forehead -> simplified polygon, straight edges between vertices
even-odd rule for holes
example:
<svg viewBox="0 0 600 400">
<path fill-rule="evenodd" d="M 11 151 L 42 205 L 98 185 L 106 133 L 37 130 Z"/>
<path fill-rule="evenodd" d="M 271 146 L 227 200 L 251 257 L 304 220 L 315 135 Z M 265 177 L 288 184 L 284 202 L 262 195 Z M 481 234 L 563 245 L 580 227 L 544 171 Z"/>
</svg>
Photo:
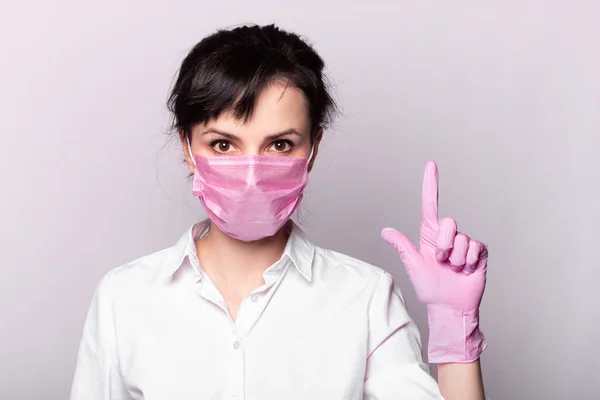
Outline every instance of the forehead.
<svg viewBox="0 0 600 400">
<path fill-rule="evenodd" d="M 282 83 L 277 82 L 270 85 L 263 90 L 257 100 L 252 114 L 247 121 L 237 119 L 230 113 L 224 113 L 216 119 L 208 122 L 204 127 L 213 128 L 246 137 L 246 135 L 261 136 L 271 135 L 278 132 L 293 129 L 303 134 L 310 134 L 310 121 L 306 98 L 300 90 L 292 86 L 286 86 Z"/>
</svg>

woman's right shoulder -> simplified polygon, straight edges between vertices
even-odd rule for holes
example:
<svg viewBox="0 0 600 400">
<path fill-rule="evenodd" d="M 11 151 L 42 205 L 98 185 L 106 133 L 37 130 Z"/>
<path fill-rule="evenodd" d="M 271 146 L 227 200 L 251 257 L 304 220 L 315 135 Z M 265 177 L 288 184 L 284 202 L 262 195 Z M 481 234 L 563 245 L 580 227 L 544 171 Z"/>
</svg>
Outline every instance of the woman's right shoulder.
<svg viewBox="0 0 600 400">
<path fill-rule="evenodd" d="M 130 291 L 138 289 L 147 289 L 165 283 L 170 276 L 184 261 L 182 256 L 174 246 L 141 257 L 109 270 L 102 278 L 98 286 L 97 291 L 105 291 L 109 290 L 114 294 L 124 291 Z"/>
</svg>

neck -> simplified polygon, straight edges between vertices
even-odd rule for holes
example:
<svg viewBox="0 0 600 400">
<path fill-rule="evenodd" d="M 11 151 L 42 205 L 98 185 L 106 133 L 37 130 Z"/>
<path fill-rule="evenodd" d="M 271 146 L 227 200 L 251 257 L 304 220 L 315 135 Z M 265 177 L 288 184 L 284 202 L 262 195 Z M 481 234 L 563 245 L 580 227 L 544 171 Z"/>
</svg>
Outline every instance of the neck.
<svg viewBox="0 0 600 400">
<path fill-rule="evenodd" d="M 251 242 L 244 242 L 230 237 L 211 222 L 209 234 L 196 242 L 196 249 L 201 266 L 212 279 L 238 286 L 255 285 L 258 280 L 262 281 L 262 273 L 281 258 L 289 236 L 289 224 L 284 225 L 274 236 Z"/>
</svg>

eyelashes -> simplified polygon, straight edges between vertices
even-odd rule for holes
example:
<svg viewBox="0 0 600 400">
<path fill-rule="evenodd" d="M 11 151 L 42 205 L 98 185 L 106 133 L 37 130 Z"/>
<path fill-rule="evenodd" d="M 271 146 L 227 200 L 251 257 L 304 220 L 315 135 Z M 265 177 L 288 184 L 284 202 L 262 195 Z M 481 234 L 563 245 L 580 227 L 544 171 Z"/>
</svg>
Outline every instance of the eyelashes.
<svg viewBox="0 0 600 400">
<path fill-rule="evenodd" d="M 233 145 L 230 141 L 221 139 L 217 139 L 219 140 L 213 140 L 210 144 L 211 147 L 215 152 L 220 153 L 226 153 L 230 152 L 230 151 L 233 146 Z"/>
<path fill-rule="evenodd" d="M 295 147 L 295 143 L 290 140 L 286 139 L 278 139 L 272 143 L 267 147 L 267 151 L 271 151 L 277 153 L 283 154 L 288 153 Z M 216 139 L 210 142 L 210 146 L 216 153 L 223 154 L 230 153 L 236 150 L 234 144 L 230 141 L 226 139 Z"/>
<path fill-rule="evenodd" d="M 288 140 L 278 140 L 269 146 L 269 149 L 273 148 L 277 152 L 283 153 L 288 152 L 292 150 L 295 144 L 292 141 Z M 283 145 L 283 149 L 280 149 L 281 145 Z"/>
</svg>

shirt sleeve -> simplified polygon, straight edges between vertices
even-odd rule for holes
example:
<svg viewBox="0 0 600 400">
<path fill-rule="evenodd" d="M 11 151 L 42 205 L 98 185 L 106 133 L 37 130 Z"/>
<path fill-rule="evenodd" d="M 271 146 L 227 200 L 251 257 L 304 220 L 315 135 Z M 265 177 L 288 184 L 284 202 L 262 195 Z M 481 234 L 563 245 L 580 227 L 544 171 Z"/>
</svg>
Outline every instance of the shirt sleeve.
<svg viewBox="0 0 600 400">
<path fill-rule="evenodd" d="M 399 399 L 438 400 L 442 399 L 437 383 L 429 373 L 427 365 L 423 361 L 420 335 L 417 327 L 408 314 L 402 295 L 394 283 L 390 273 L 382 272 L 380 281 L 371 301 L 369 312 L 369 346 L 364 389 L 364 400 L 395 400 Z"/>
<path fill-rule="evenodd" d="M 130 400 L 131 398 L 124 384 L 116 364 L 116 351 L 114 323 L 112 308 L 111 273 L 109 272 L 98 285 L 88 312 L 79 349 L 74 377 L 71 390 L 70 400 Z"/>
</svg>

